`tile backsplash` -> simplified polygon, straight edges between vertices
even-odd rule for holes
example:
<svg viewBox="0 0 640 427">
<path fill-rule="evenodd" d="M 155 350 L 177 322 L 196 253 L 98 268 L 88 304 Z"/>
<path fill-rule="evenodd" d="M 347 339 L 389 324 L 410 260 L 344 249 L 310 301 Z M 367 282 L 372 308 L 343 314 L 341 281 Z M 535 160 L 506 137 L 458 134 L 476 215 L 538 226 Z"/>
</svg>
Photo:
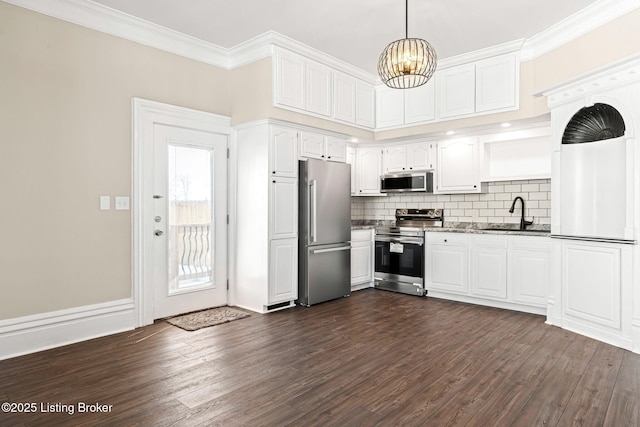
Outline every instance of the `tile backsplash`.
<svg viewBox="0 0 640 427">
<path fill-rule="evenodd" d="M 550 195 L 551 187 L 549 178 L 538 180 L 527 180 L 488 182 L 488 193 L 475 194 L 436 195 L 423 193 L 405 194 L 391 194 L 387 196 L 369 197 L 352 197 L 352 220 L 395 220 L 395 209 L 400 208 L 444 208 L 445 221 L 483 223 L 520 223 L 521 203 L 517 203 L 513 214 L 507 212 L 516 196 L 521 196 L 525 202 L 525 219 L 529 220 L 534 217 L 534 224 L 550 225 Z"/>
</svg>

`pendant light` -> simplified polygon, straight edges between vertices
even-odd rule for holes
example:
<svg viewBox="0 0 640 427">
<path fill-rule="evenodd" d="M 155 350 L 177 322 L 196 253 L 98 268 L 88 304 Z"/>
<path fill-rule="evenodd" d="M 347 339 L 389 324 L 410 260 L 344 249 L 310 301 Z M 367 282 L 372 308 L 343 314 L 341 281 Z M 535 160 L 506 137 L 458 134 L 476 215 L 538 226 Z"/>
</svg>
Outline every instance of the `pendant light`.
<svg viewBox="0 0 640 427">
<path fill-rule="evenodd" d="M 405 25 L 406 30 L 404 39 L 394 41 L 387 46 L 380 56 L 378 63 L 378 73 L 381 79 L 388 87 L 400 89 L 405 89 L 417 87 L 426 83 L 433 75 L 436 69 L 437 61 L 436 53 L 433 47 L 426 41 L 422 39 L 412 38 L 408 38 L 408 0 L 406 0 L 405 9 L 406 20 Z"/>
</svg>

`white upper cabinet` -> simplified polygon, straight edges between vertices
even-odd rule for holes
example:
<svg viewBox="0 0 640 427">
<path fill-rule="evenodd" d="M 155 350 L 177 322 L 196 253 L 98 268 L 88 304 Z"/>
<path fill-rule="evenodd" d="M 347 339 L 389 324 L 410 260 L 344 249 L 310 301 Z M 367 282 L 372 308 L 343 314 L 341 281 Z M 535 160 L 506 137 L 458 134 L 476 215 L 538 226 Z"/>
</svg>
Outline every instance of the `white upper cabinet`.
<svg viewBox="0 0 640 427">
<path fill-rule="evenodd" d="M 374 86 L 361 81 L 344 73 L 334 72 L 334 104 L 333 117 L 338 120 L 370 128 L 375 127 L 375 91 Z"/>
<path fill-rule="evenodd" d="M 286 128 L 273 126 L 271 132 L 269 165 L 271 175 L 285 177 L 297 177 L 298 171 L 298 132 L 294 130 Z"/>
<path fill-rule="evenodd" d="M 305 60 L 301 56 L 282 50 L 278 50 L 275 59 L 276 63 L 275 84 L 275 103 L 300 109 L 304 109 L 305 105 L 304 99 L 305 93 Z"/>
<path fill-rule="evenodd" d="M 385 173 L 406 171 L 407 167 L 407 145 L 390 146 L 384 150 L 383 158 L 384 170 Z"/>
<path fill-rule="evenodd" d="M 278 48 L 274 57 L 274 79 L 273 83 L 274 105 L 284 108 L 295 110 L 312 115 L 331 119 L 372 129 L 375 125 L 375 90 L 373 85 L 350 75 L 338 71 L 321 63 L 286 50 Z"/>
<path fill-rule="evenodd" d="M 300 156 L 302 157 L 341 162 L 346 162 L 346 141 L 343 139 L 331 136 L 327 136 L 313 132 L 303 131 L 300 134 Z"/>
<path fill-rule="evenodd" d="M 320 134 L 309 132 L 304 131 L 300 133 L 300 156 L 310 158 L 323 159 L 325 155 L 325 136 Z"/>
<path fill-rule="evenodd" d="M 351 145 L 347 145 L 346 150 L 346 163 L 351 165 L 351 194 L 354 195 L 356 194 L 356 156 L 357 148 Z"/>
<path fill-rule="evenodd" d="M 380 195 L 380 176 L 382 173 L 382 149 L 378 147 L 358 147 L 356 154 L 356 195 Z"/>
<path fill-rule="evenodd" d="M 333 95 L 332 90 L 332 72 L 330 68 L 321 64 L 306 60 L 306 67 L 305 92 L 305 110 L 325 116 L 331 116 L 332 110 Z"/>
<path fill-rule="evenodd" d="M 336 72 L 334 75 L 334 118 L 350 123 L 356 123 L 356 79 L 345 74 Z"/>
<path fill-rule="evenodd" d="M 327 160 L 331 161 L 342 162 L 346 162 L 346 149 L 347 145 L 345 140 L 327 135 L 325 143 L 325 155 Z"/>
<path fill-rule="evenodd" d="M 478 137 L 470 137 L 466 138 L 460 138 L 447 141 L 442 141 L 437 143 L 437 163 L 436 172 L 437 176 L 436 193 L 479 193 L 482 189 L 480 178 L 479 146 Z"/>
<path fill-rule="evenodd" d="M 419 87 L 407 90 L 404 93 L 404 120 L 405 124 L 411 124 L 431 121 L 435 119 L 435 80 L 433 77 L 425 84 Z"/>
<path fill-rule="evenodd" d="M 475 109 L 475 64 L 467 64 L 467 65 L 452 67 L 439 72 L 436 76 L 436 97 L 438 101 L 438 116 L 441 118 L 449 118 L 474 113 Z"/>
<path fill-rule="evenodd" d="M 375 89 L 373 85 L 357 80 L 356 83 L 356 119 L 355 123 L 358 125 L 370 128 L 375 128 Z"/>
<path fill-rule="evenodd" d="M 475 112 L 480 112 L 512 109 L 518 106 L 519 102 L 519 78 L 517 64 L 518 59 L 516 55 L 511 54 L 509 55 L 503 55 L 483 60 L 476 63 L 476 97 Z"/>
<path fill-rule="evenodd" d="M 434 168 L 434 162 L 433 143 L 414 143 L 412 144 L 390 146 L 384 149 L 384 157 L 383 161 L 384 167 L 384 172 L 388 173 L 419 170 L 428 170 Z"/>
<path fill-rule="evenodd" d="M 379 128 L 385 128 L 425 122 L 431 121 L 435 119 L 435 81 L 432 79 L 424 85 L 417 88 L 402 90 L 389 88 L 385 86 L 379 86 L 376 91 L 376 116 L 377 114 L 376 125 Z"/>
<path fill-rule="evenodd" d="M 384 86 L 379 86 L 376 90 L 376 127 L 381 128 L 397 126 L 400 126 L 404 124 L 404 94 L 403 90 L 395 89 Z"/>
<path fill-rule="evenodd" d="M 274 91 L 275 97 L 274 101 L 276 105 L 291 107 L 323 116 L 331 116 L 333 107 L 333 93 L 332 89 L 333 79 L 331 69 L 319 63 L 282 49 L 278 49 L 275 58 L 275 86 Z"/>
</svg>

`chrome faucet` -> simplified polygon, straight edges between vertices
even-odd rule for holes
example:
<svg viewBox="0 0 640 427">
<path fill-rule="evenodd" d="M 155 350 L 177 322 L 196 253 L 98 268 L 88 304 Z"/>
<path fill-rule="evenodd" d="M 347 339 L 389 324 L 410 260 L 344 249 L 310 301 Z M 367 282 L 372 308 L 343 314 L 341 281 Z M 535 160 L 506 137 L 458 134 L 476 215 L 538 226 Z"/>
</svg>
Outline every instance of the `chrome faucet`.
<svg viewBox="0 0 640 427">
<path fill-rule="evenodd" d="M 509 210 L 509 214 L 514 212 L 515 205 L 518 199 L 521 201 L 521 205 L 522 207 L 521 211 L 520 230 L 525 230 L 527 225 L 532 225 L 533 223 L 533 219 L 536 217 L 533 217 L 531 221 L 526 221 L 524 217 L 525 207 L 525 203 L 522 197 L 518 196 L 513 200 L 513 202 Z"/>
</svg>

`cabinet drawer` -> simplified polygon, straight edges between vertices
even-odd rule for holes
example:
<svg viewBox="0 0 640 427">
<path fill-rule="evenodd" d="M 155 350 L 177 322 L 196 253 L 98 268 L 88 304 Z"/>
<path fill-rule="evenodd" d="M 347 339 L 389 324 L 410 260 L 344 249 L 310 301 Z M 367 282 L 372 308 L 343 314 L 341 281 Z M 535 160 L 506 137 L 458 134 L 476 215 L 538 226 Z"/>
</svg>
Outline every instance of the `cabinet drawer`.
<svg viewBox="0 0 640 427">
<path fill-rule="evenodd" d="M 426 240 L 427 244 L 442 244 L 460 246 L 466 246 L 468 243 L 468 237 L 460 234 L 444 233 L 435 232 L 431 233 L 427 232 L 426 235 Z"/>
</svg>

